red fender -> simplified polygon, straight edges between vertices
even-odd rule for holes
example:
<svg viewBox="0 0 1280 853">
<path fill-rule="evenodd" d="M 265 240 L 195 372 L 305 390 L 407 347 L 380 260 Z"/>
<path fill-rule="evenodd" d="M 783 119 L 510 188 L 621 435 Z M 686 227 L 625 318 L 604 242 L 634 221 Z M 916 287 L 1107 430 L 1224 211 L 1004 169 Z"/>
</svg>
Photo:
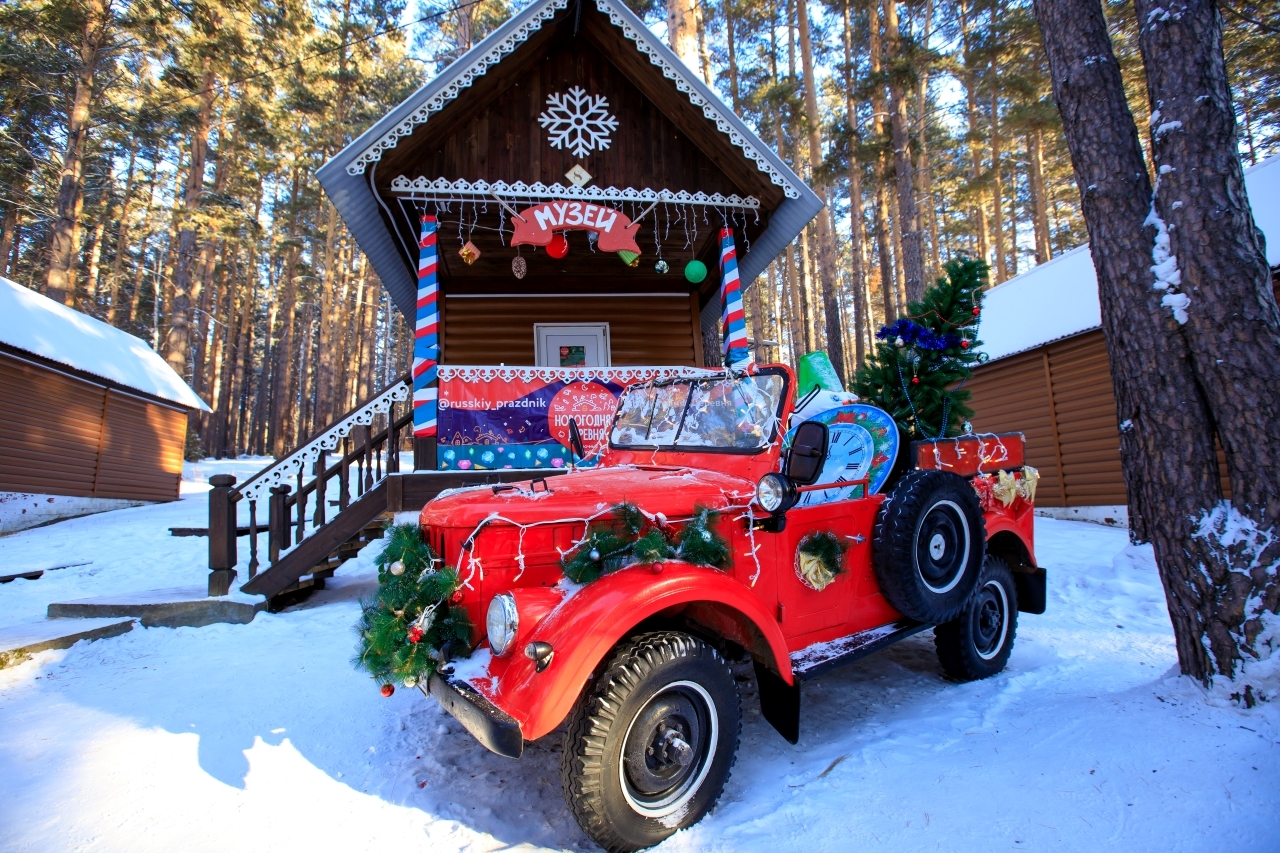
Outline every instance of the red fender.
<svg viewBox="0 0 1280 853">
<path fill-rule="evenodd" d="M 1032 565 L 1036 565 L 1034 546 L 1034 506 L 1025 503 L 1016 511 L 1002 507 L 987 511 L 984 515 L 987 540 L 989 542 L 1001 533 L 1009 533 L 1016 537 L 1024 547 Z"/>
<path fill-rule="evenodd" d="M 786 642 L 775 620 L 750 589 L 731 577 L 716 570 L 668 561 L 657 575 L 650 566 L 636 566 L 607 575 L 571 594 L 534 626 L 520 629 L 518 647 L 504 657 L 490 659 L 488 678 L 474 678 L 472 684 L 519 723 L 525 740 L 534 740 L 554 730 L 569 713 L 593 671 L 616 644 L 640 622 L 665 610 L 691 604 L 710 604 L 715 611 L 729 610 L 748 620 L 763 638 L 784 681 L 791 685 L 793 678 Z M 523 645 L 533 641 L 549 642 L 555 652 L 550 666 L 539 674 L 533 662 L 523 655 Z"/>
</svg>

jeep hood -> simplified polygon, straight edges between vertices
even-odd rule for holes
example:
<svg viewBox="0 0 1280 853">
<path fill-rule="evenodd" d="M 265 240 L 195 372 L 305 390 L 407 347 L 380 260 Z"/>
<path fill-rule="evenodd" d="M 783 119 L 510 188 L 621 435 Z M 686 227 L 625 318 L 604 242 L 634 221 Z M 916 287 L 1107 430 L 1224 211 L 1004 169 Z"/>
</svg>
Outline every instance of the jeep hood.
<svg viewBox="0 0 1280 853">
<path fill-rule="evenodd" d="M 629 502 L 652 514 L 662 512 L 673 518 L 690 515 L 696 505 L 719 509 L 747 504 L 754 496 L 755 484 L 747 479 L 701 469 L 657 466 L 623 466 L 582 470 L 549 477 L 534 490 L 531 481 L 519 481 L 497 492 L 489 485 L 472 487 L 445 493 L 428 503 L 421 512 L 420 521 L 426 527 L 470 528 L 494 514 L 522 524 L 560 520 L 579 520 L 587 518 L 622 502 Z"/>
</svg>

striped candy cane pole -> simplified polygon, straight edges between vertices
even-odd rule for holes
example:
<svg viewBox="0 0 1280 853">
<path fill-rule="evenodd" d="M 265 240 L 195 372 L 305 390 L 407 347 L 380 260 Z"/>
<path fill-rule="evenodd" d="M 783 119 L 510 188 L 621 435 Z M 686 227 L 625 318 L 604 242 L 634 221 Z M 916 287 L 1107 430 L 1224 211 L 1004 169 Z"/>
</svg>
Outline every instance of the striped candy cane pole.
<svg viewBox="0 0 1280 853">
<path fill-rule="evenodd" d="M 745 324 L 745 317 L 732 228 L 722 227 L 720 231 L 721 244 L 720 265 L 722 280 L 721 290 L 722 312 L 722 335 L 725 366 L 740 370 L 745 368 L 751 360 Z"/>
<path fill-rule="evenodd" d="M 423 216 L 421 236 L 419 244 L 420 252 L 413 369 L 414 438 L 433 437 L 437 435 L 437 364 L 439 356 L 438 340 L 437 221 L 434 216 Z"/>
</svg>

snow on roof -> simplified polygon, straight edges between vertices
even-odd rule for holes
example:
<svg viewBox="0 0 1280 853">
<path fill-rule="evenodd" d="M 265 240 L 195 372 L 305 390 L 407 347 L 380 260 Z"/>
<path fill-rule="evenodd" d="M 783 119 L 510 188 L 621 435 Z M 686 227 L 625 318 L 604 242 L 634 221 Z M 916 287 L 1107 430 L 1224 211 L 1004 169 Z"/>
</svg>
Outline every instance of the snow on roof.
<svg viewBox="0 0 1280 853">
<path fill-rule="evenodd" d="M 991 289 L 985 295 L 979 337 L 983 342 L 981 350 L 992 360 L 1025 351 L 1085 331 L 1100 327 L 1101 321 L 1097 282 L 1088 244 L 1084 244 Z M 1244 170 L 1245 181 L 1255 221 L 1266 237 L 1267 263 L 1273 267 L 1280 265 L 1280 154 Z"/>
<path fill-rule="evenodd" d="M 186 407 L 210 411 L 208 407 L 170 366 L 142 340 L 101 321 L 68 307 L 0 276 L 0 342 L 111 381 L 118 384 Z"/>
</svg>

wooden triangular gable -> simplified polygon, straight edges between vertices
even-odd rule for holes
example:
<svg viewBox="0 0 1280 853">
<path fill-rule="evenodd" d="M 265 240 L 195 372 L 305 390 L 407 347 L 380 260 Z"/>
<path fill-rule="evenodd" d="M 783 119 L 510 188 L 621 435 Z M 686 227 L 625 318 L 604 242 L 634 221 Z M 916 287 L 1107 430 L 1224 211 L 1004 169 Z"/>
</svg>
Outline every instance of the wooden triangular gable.
<svg viewBox="0 0 1280 853">
<path fill-rule="evenodd" d="M 410 186 L 464 189 L 516 184 L 576 192 L 660 198 L 748 199 L 754 216 L 748 246 L 739 249 L 742 281 L 748 285 L 822 207 L 819 199 L 765 143 L 619 0 L 541 0 L 527 7 L 384 117 L 319 170 L 319 180 L 404 314 L 413 316 L 416 256 L 415 239 L 391 196 Z M 614 111 L 625 119 L 612 133 L 612 152 L 586 159 L 598 182 L 579 191 L 560 175 L 575 158 L 546 146 L 541 128 L 531 128 L 530 99 L 517 90 L 523 83 L 536 91 L 539 109 L 550 82 L 537 89 L 536 76 L 572 83 L 576 75 L 543 68 L 565 44 L 566 33 L 576 36 L 585 35 L 572 57 L 576 74 L 612 77 L 611 98 L 636 105 L 634 109 Z M 644 159 L 643 175 L 663 184 L 652 186 L 635 184 L 627 169 Z M 541 147 L 531 160 L 524 150 L 536 135 Z"/>
</svg>

